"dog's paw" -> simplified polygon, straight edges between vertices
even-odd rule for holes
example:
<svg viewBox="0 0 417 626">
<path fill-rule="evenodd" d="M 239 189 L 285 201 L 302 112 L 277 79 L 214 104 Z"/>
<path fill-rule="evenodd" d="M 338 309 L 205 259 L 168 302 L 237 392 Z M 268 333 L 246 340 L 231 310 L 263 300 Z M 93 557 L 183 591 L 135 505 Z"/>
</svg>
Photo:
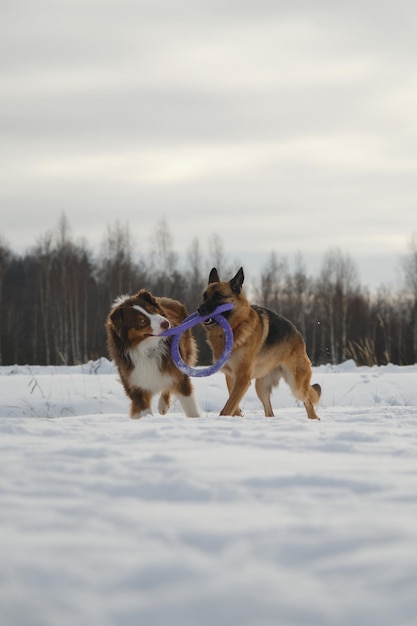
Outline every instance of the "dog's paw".
<svg viewBox="0 0 417 626">
<path fill-rule="evenodd" d="M 136 412 L 131 414 L 130 417 L 132 419 L 139 419 L 145 416 L 149 415 L 153 415 L 152 411 L 149 407 L 149 409 L 146 409 L 140 412 Z"/>
</svg>

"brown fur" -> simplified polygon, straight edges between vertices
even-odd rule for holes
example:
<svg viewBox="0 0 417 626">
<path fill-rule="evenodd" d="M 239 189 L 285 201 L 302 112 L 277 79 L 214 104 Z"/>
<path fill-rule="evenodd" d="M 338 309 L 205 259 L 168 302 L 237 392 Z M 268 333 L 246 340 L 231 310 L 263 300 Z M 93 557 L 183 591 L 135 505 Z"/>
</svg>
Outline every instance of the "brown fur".
<svg viewBox="0 0 417 626">
<path fill-rule="evenodd" d="M 273 387 L 278 386 L 281 376 L 288 383 L 294 396 L 303 402 L 309 419 L 319 419 L 313 406 L 320 399 L 321 389 L 318 384 L 311 386 L 311 363 L 307 355 L 305 343 L 301 334 L 289 320 L 267 309 L 250 304 L 241 290 L 244 278 L 242 267 L 230 282 L 220 281 L 217 271 L 214 267 L 210 273 L 208 286 L 203 297 L 203 301 L 198 310 L 201 315 L 209 315 L 220 304 L 233 303 L 234 307 L 231 311 L 223 314 L 228 320 L 233 330 L 234 344 L 231 356 L 222 370 L 225 374 L 229 397 L 220 415 L 242 415 L 239 404 L 254 378 L 256 392 L 263 405 L 266 417 L 274 415 L 270 399 Z M 222 327 L 210 320 L 205 325 L 207 340 L 212 350 L 214 359 L 218 359 L 224 349 L 224 335 Z"/>
<path fill-rule="evenodd" d="M 198 417 L 200 413 L 191 382 L 189 377 L 178 370 L 172 360 L 170 352 L 171 338 L 157 336 L 161 331 L 170 326 L 178 326 L 188 315 L 185 306 L 178 301 L 163 297 L 155 297 L 147 290 L 143 289 L 134 295 L 120 298 L 116 301 L 109 314 L 106 323 L 109 356 L 117 365 L 121 381 L 127 395 L 131 399 L 130 417 L 139 418 L 147 414 L 152 414 L 151 404 L 153 395 L 160 392 L 158 407 L 160 413 L 164 414 L 168 411 L 171 400 L 171 391 L 178 397 L 186 414 L 191 417 Z M 180 338 L 180 352 L 184 361 L 193 367 L 197 360 L 197 347 L 191 332 L 187 330 Z M 134 308 L 140 306 L 148 316 Z"/>
</svg>

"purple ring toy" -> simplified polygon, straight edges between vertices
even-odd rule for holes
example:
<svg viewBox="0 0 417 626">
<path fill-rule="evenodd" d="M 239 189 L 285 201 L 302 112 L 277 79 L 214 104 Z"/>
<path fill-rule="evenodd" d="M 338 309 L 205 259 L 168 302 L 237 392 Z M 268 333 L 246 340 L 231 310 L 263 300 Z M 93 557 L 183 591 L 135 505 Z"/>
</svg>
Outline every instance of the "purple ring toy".
<svg viewBox="0 0 417 626">
<path fill-rule="evenodd" d="M 196 312 L 187 317 L 180 325 L 170 328 L 162 332 L 159 336 L 173 336 L 171 347 L 171 355 L 177 368 L 185 374 L 194 377 L 202 377 L 209 376 L 221 369 L 229 358 L 233 348 L 233 333 L 229 323 L 222 313 L 233 309 L 233 304 L 227 303 L 217 307 L 211 314 L 202 316 Z M 185 363 L 180 354 L 179 348 L 179 344 L 181 336 L 183 332 L 210 318 L 215 319 L 218 324 L 222 326 L 225 336 L 225 346 L 222 354 L 216 362 L 211 365 L 206 367 L 196 368 L 190 366 Z"/>
</svg>

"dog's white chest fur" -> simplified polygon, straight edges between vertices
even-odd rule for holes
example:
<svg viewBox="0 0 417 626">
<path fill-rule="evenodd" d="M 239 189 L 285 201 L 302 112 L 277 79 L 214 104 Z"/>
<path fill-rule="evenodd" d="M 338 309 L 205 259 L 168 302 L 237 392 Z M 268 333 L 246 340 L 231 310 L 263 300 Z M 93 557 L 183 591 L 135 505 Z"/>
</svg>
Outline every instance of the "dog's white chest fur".
<svg viewBox="0 0 417 626">
<path fill-rule="evenodd" d="M 165 355 L 168 349 L 167 343 L 163 339 L 155 337 L 146 339 L 135 348 L 128 352 L 134 366 L 129 378 L 130 385 L 133 387 L 138 387 L 155 393 L 167 388 L 172 384 L 172 377 L 161 370 L 161 362 L 163 355 Z"/>
</svg>

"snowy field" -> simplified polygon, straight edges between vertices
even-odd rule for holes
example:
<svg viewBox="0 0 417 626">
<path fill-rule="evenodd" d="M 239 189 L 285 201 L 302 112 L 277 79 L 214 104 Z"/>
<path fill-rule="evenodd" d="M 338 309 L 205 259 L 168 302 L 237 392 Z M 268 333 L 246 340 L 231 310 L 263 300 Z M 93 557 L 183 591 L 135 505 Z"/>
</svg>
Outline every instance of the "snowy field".
<svg viewBox="0 0 417 626">
<path fill-rule="evenodd" d="M 168 415 L 133 421 L 127 418 L 128 403 L 112 365 L 105 359 L 77 367 L 0 367 L 0 624 L 4 626 L 414 626 L 417 622 L 417 366 L 356 368 L 353 363 L 315 368 L 313 381 L 322 384 L 323 394 L 318 410 L 321 422 L 310 422 L 283 382 L 272 398 L 276 417 L 265 419 L 252 387 L 244 400 L 244 418 L 218 417 L 226 396 L 223 374 L 194 380 L 204 418 L 186 419 L 176 404 Z"/>
</svg>

